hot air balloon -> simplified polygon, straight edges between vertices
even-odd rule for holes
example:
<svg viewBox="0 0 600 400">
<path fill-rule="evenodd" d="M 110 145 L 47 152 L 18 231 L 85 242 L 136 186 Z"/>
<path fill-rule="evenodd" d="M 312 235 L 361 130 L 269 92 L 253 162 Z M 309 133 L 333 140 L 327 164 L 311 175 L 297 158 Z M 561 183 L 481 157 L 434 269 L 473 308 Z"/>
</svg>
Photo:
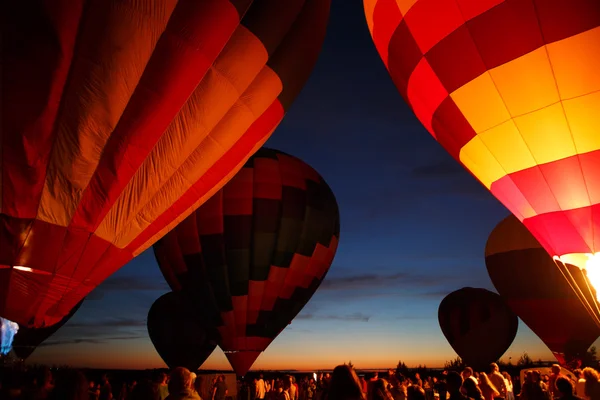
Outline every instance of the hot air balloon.
<svg viewBox="0 0 600 400">
<path fill-rule="evenodd" d="M 154 302 L 148 313 L 147 325 L 149 336 L 156 350 L 167 365 L 171 368 L 182 366 L 192 371 L 197 370 L 213 352 L 217 345 L 217 337 L 213 334 L 214 330 L 195 315 L 188 301 L 179 293 L 170 292 L 163 295 Z"/>
<path fill-rule="evenodd" d="M 376 47 L 398 89 L 424 126 L 444 148 L 493 193 L 530 231 L 552 257 L 565 275 L 569 275 L 568 263 L 587 270 L 587 276 L 592 285 L 600 286 L 600 123 L 600 3 L 596 0 L 415 0 L 405 1 L 383 0 L 364 0 L 366 18 Z M 587 284 L 578 287 L 579 300 L 584 303 L 590 292 Z M 585 304 L 600 325 L 600 312 L 597 304 Z M 570 276 L 571 284 L 575 285 L 574 277 Z"/>
<path fill-rule="evenodd" d="M 82 300 L 60 321 L 58 323 L 48 327 L 40 328 L 34 328 L 20 327 L 14 338 L 12 349 L 16 356 L 21 359 L 27 359 L 39 345 L 56 333 L 59 329 L 67 323 L 79 309 L 84 301 Z"/>
<path fill-rule="evenodd" d="M 339 212 L 334 194 L 320 175 L 303 161 L 279 151 L 263 148 L 253 156 L 230 182 L 190 216 L 154 245 L 155 254 L 163 275 L 173 290 L 188 293 L 218 327 L 221 336 L 220 345 L 238 375 L 245 375 L 258 356 L 293 319 L 316 291 L 333 261 L 339 238 Z"/>
<path fill-rule="evenodd" d="M 451 346 L 464 362 L 477 369 L 487 369 L 490 363 L 497 361 L 508 349 L 516 336 L 518 328 L 518 318 L 502 299 L 499 295 L 482 288 L 465 287 L 447 295 L 440 304 L 438 311 L 438 318 L 441 330 Z"/>
<path fill-rule="evenodd" d="M 49 326 L 61 320 L 81 299 L 108 276 L 152 244 L 218 190 L 269 137 L 310 74 L 325 36 L 330 0 L 249 1 L 239 0 L 159 0 L 137 1 L 69 0 L 28 2 L 9 0 L 2 7 L 2 84 L 0 182 L 0 316 L 30 327 Z"/>
<path fill-rule="evenodd" d="M 511 215 L 499 223 L 490 235 L 486 246 L 485 259 L 489 275 L 496 289 L 504 300 L 511 308 L 551 350 L 562 366 L 572 366 L 576 364 L 575 358 L 582 355 L 600 335 L 600 330 L 579 299 L 577 294 L 563 274 L 556 268 L 552 259 L 539 243 L 515 216 Z M 585 278 L 581 270 L 574 266 L 567 265 L 571 274 L 580 285 L 585 285 Z M 591 297 L 588 302 L 594 302 Z"/>
</svg>

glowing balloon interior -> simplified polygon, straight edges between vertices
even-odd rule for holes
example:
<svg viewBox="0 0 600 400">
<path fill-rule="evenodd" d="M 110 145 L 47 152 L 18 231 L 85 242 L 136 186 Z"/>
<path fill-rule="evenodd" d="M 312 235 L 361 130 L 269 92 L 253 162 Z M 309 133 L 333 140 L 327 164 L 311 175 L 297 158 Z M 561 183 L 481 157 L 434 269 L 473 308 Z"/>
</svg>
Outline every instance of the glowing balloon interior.
<svg viewBox="0 0 600 400">
<path fill-rule="evenodd" d="M 0 355 L 7 355 L 11 350 L 14 337 L 17 333 L 19 329 L 18 324 L 8 320 L 0 317 Z"/>
<path fill-rule="evenodd" d="M 408 1 L 364 0 L 366 18 L 374 43 L 396 86 L 417 117 L 434 138 L 520 220 L 554 259 L 563 273 L 568 274 L 565 262 L 587 270 L 590 282 L 598 288 L 597 255 L 600 249 L 600 98 L 600 3 L 596 0 L 414 0 Z M 581 299 L 594 291 L 587 283 L 579 289 Z M 590 312 L 595 312 L 600 326 L 599 304 L 589 304 Z"/>
<path fill-rule="evenodd" d="M 569 264 L 577 266 L 586 272 L 587 277 L 596 292 L 596 298 L 600 303 L 600 251 L 592 254 L 588 253 L 580 254 L 570 254 L 559 256 L 554 256 L 554 260 L 564 264 Z"/>
</svg>

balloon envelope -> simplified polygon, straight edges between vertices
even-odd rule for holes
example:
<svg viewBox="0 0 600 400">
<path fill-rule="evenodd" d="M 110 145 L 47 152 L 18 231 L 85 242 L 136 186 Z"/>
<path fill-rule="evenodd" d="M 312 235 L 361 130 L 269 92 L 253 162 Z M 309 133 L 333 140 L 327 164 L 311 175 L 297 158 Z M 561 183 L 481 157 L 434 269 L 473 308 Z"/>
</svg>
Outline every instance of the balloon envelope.
<svg viewBox="0 0 600 400">
<path fill-rule="evenodd" d="M 562 366 L 571 365 L 573 359 L 585 352 L 600 335 L 600 330 L 581 302 L 576 293 L 546 251 L 517 218 L 511 215 L 499 223 L 490 235 L 486 246 L 485 259 L 489 275 L 496 289 L 505 301 L 522 320 L 550 349 Z M 584 284 L 583 272 L 578 267 L 568 266 L 572 274 L 580 284 Z M 592 303 L 595 297 L 591 296 L 587 300 Z"/>
<path fill-rule="evenodd" d="M 324 38 L 330 0 L 244 1 L 223 0 L 97 1 L 69 0 L 28 2 L 8 0 L 3 8 L 0 188 L 0 315 L 23 326 L 44 327 L 58 322 L 90 291 L 112 273 L 149 246 L 218 190 L 270 136 L 309 76 Z"/>
<path fill-rule="evenodd" d="M 548 252 L 582 268 L 589 266 L 587 254 L 600 253 L 600 120 L 597 115 L 600 108 L 600 11 L 599 0 L 414 0 L 408 1 L 364 0 L 366 18 L 377 49 L 398 89 L 421 122 L 440 144 L 488 188 L 533 234 Z M 600 264 L 600 254 L 596 255 L 596 270 Z M 600 275 L 596 274 L 595 284 L 600 286 Z"/>
<path fill-rule="evenodd" d="M 465 287 L 447 295 L 440 304 L 438 311 L 438 318 L 441 330 L 451 346 L 467 365 L 480 369 L 487 369 L 490 363 L 497 361 L 508 349 L 516 336 L 518 328 L 518 318 L 504 302 L 499 295 L 482 288 Z"/>
<path fill-rule="evenodd" d="M 216 331 L 199 318 L 192 306 L 180 293 L 169 292 L 163 295 L 154 302 L 148 313 L 147 325 L 149 336 L 156 350 L 167 365 L 171 368 L 182 366 L 192 371 L 196 371 L 212 353 L 217 345 Z"/>
<path fill-rule="evenodd" d="M 12 349 L 15 354 L 21 359 L 26 359 L 34 352 L 37 347 L 59 330 L 62 326 L 66 324 L 80 308 L 84 300 L 82 300 L 61 320 L 57 323 L 48 327 L 40 328 L 36 328 L 20 327 L 14 338 Z"/>
<path fill-rule="evenodd" d="M 305 305 L 317 289 L 333 261 L 339 238 L 339 213 L 336 200 L 330 188 L 318 173 L 302 161 L 279 151 L 263 148 L 255 154 L 229 183 L 189 217 L 154 245 L 155 254 L 162 272 L 172 289 L 181 290 L 190 296 L 219 328 L 221 335 L 220 345 L 238 375 L 244 375 L 259 355 L 292 320 Z"/>
</svg>

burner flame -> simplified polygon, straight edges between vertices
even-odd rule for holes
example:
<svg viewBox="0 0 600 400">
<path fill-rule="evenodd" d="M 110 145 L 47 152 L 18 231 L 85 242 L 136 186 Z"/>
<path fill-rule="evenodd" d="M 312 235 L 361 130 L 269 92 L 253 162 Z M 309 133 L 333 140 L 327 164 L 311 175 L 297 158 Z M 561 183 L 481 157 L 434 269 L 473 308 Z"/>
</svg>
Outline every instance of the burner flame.
<svg viewBox="0 0 600 400">
<path fill-rule="evenodd" d="M 12 347 L 13 340 L 18 331 L 19 327 L 17 323 L 11 321 L 0 317 L 0 354 L 7 355 L 10 351 Z"/>
</svg>

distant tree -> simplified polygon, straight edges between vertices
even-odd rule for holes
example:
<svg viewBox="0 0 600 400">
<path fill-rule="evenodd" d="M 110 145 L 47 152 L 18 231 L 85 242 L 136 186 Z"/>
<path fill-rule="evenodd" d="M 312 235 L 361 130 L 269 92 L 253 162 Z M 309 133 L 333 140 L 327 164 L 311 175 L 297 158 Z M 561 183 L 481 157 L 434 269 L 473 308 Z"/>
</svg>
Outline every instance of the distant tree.
<svg viewBox="0 0 600 400">
<path fill-rule="evenodd" d="M 597 350 L 595 346 L 591 346 L 587 353 L 589 358 L 594 361 L 597 361 Z"/>
<path fill-rule="evenodd" d="M 532 359 L 530 357 L 527 352 L 524 352 L 519 359 L 517 363 L 517 366 L 522 367 L 528 367 L 533 365 L 534 363 Z"/>
<path fill-rule="evenodd" d="M 444 369 L 448 370 L 461 371 L 467 366 L 464 362 L 460 357 L 456 357 L 454 360 L 446 361 L 444 365 Z"/>
<path fill-rule="evenodd" d="M 583 354 L 581 358 L 581 367 L 585 367 L 598 368 L 599 366 L 597 355 L 597 350 L 595 346 L 593 346 Z"/>
<path fill-rule="evenodd" d="M 419 364 L 414 372 L 420 374 L 422 378 L 425 376 L 429 375 L 429 370 L 427 366 Z"/>
<path fill-rule="evenodd" d="M 396 369 L 396 373 L 401 375 L 406 376 L 408 375 L 410 371 L 409 369 L 405 363 L 399 360 Z"/>
</svg>

